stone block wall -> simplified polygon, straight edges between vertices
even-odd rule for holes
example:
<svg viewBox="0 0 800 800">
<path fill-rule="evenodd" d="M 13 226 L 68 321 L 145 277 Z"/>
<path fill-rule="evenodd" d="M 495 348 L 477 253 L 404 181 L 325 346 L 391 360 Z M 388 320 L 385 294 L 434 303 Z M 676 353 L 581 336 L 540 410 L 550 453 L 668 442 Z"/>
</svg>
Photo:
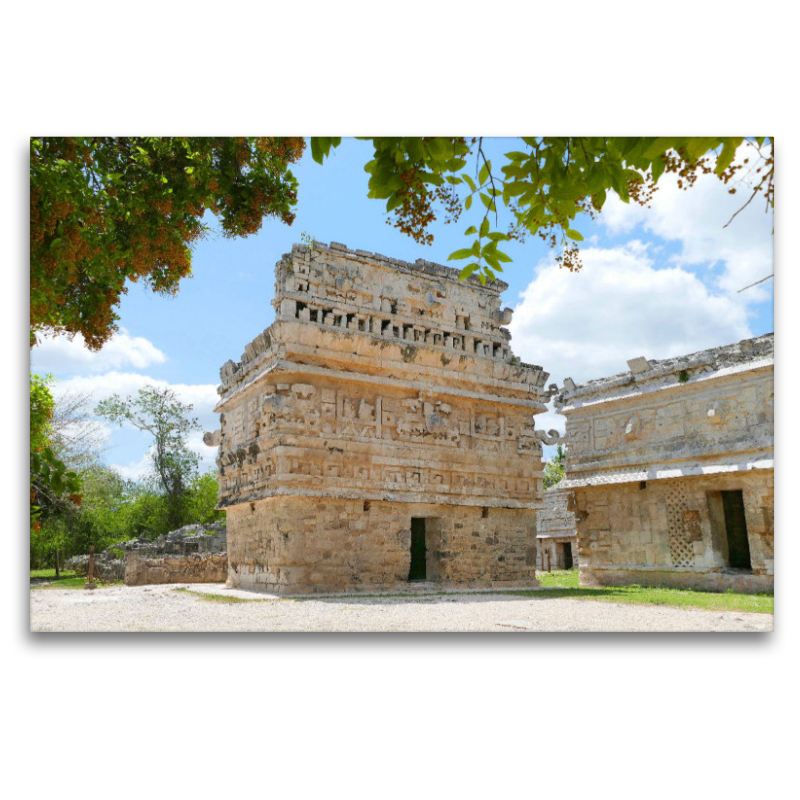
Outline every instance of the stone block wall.
<svg viewBox="0 0 800 800">
<path fill-rule="evenodd" d="M 605 585 L 633 583 L 716 590 L 731 588 L 740 591 L 772 591 L 774 583 L 774 530 L 773 526 L 774 474 L 773 470 L 756 470 L 746 473 L 730 473 L 644 482 L 580 487 L 574 490 L 575 508 L 578 520 L 578 559 L 581 585 Z M 724 532 L 715 518 L 714 501 L 720 491 L 742 490 L 752 569 L 752 573 L 728 569 L 726 562 L 727 548 Z"/>
<path fill-rule="evenodd" d="M 505 509 L 373 501 L 359 501 L 330 498 L 275 497 L 229 508 L 230 583 L 234 586 L 272 592 L 301 594 L 318 592 L 369 591 L 407 586 L 411 559 L 411 517 L 426 519 L 427 579 L 442 587 L 487 587 L 536 586 L 535 573 L 536 548 L 535 531 L 535 511 L 524 509 Z"/>
<path fill-rule="evenodd" d="M 125 585 L 167 584 L 174 583 L 217 583 L 226 581 L 228 570 L 228 554 L 196 554 L 185 556 L 176 555 L 160 556 L 150 556 L 137 552 L 129 552 L 126 559 Z"/>
<path fill-rule="evenodd" d="M 572 556 L 573 568 L 577 567 L 577 536 L 575 515 L 571 508 L 571 491 L 562 489 L 557 485 L 546 490 L 543 495 L 544 507 L 537 513 L 537 570 L 563 569 L 567 568 L 564 546 L 569 546 Z"/>
</svg>

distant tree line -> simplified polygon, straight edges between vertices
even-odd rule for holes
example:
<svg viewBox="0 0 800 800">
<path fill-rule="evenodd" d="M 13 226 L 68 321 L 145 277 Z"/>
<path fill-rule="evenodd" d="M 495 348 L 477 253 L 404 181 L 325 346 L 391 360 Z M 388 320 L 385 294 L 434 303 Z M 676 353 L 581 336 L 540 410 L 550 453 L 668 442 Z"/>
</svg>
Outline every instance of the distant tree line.
<svg viewBox="0 0 800 800">
<path fill-rule="evenodd" d="M 218 488 L 215 471 L 201 473 L 198 469 L 198 456 L 187 447 L 187 433 L 200 427 L 188 416 L 192 406 L 181 404 L 171 391 L 147 387 L 131 398 L 112 397 L 93 408 L 90 396 L 70 394 L 56 401 L 49 389 L 52 379 L 31 376 L 31 502 L 30 569 L 53 568 L 73 555 L 87 553 L 92 545 L 98 551 L 114 544 L 136 538 L 152 539 L 187 524 L 212 522 L 226 518 L 224 512 L 215 510 Z M 127 480 L 102 461 L 103 435 L 94 413 L 119 424 L 130 424 L 153 435 L 151 470 L 140 480 Z"/>
</svg>

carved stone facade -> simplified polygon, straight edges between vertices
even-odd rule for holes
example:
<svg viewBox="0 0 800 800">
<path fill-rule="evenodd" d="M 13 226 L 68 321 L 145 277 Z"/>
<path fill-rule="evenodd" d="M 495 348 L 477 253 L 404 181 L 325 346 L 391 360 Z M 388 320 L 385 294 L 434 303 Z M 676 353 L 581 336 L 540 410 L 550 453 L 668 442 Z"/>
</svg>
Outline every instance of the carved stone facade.
<svg viewBox="0 0 800 800">
<path fill-rule="evenodd" d="M 572 490 L 578 529 L 578 559 L 581 585 L 604 585 L 633 583 L 719 590 L 772 591 L 774 579 L 773 527 L 774 487 L 774 336 L 770 334 L 727 346 L 664 361 L 631 360 L 630 372 L 576 386 L 569 380 L 556 398 L 556 405 L 566 417 L 567 477 L 558 487 Z"/>
<path fill-rule="evenodd" d="M 339 245 L 314 243 L 313 249 L 298 244 L 276 264 L 275 323 L 246 346 L 240 363 L 228 362 L 221 369 L 220 431 L 208 436 L 208 444 L 219 444 L 220 507 L 227 509 L 230 585 L 280 592 L 321 592 L 394 587 L 407 582 L 424 538 L 425 578 L 452 586 L 535 585 L 535 519 L 542 492 L 541 442 L 547 435 L 534 429 L 534 415 L 545 410 L 547 372 L 514 359 L 505 328 L 512 311 L 500 307 L 501 282 L 483 286 L 476 280 L 458 281 L 458 271 L 422 260 L 411 264 Z"/>
</svg>

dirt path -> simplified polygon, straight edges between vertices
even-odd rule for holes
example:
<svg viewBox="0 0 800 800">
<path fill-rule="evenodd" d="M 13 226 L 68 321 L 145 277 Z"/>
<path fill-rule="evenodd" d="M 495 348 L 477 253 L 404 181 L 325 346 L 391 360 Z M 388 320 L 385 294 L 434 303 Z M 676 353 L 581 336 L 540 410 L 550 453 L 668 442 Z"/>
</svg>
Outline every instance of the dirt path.
<svg viewBox="0 0 800 800">
<path fill-rule="evenodd" d="M 178 591 L 175 585 L 131 587 L 121 585 L 90 591 L 39 588 L 31 591 L 31 630 L 36 632 L 151 631 L 353 631 L 388 631 L 597 632 L 749 632 L 770 631 L 773 627 L 773 615 L 752 613 L 628 605 L 569 598 L 548 598 L 546 591 L 532 598 L 496 593 L 406 597 L 325 598 L 306 600 L 268 598 L 255 593 L 226 590 L 222 584 L 185 585 L 192 593 Z M 223 594 L 254 600 L 227 604 L 203 600 L 196 592 Z"/>
</svg>

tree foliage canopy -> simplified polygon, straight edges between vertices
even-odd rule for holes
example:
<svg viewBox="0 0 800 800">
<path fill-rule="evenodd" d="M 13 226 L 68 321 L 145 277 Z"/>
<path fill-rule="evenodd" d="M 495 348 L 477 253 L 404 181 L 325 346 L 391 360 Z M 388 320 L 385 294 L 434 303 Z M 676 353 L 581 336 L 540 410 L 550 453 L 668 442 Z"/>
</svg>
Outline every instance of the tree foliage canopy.
<svg viewBox="0 0 800 800">
<path fill-rule="evenodd" d="M 772 139 L 763 137 L 520 137 L 519 149 L 507 152 L 499 165 L 487 158 L 480 138 L 452 137 L 373 137 L 374 157 L 367 165 L 369 197 L 384 200 L 394 226 L 421 244 L 431 244 L 433 237 L 428 228 L 436 218 L 436 206 L 443 208 L 448 222 L 454 221 L 477 200 L 483 207 L 482 221 L 463 231 L 472 241 L 451 254 L 449 260 L 468 261 L 461 271 L 462 279 L 477 271 L 483 283 L 503 270 L 502 264 L 513 260 L 499 248 L 503 241 L 524 240 L 527 235 L 537 235 L 559 251 L 556 261 L 573 271 L 581 268 L 578 245 L 584 238 L 573 223 L 581 211 L 593 215 L 602 209 L 611 191 L 625 201 L 648 205 L 660 177 L 667 172 L 677 174 L 680 188 L 690 188 L 700 174 L 713 173 L 727 185 L 742 168 L 751 173 L 751 198 L 762 192 L 769 207 L 774 203 Z M 320 163 L 342 141 L 338 137 L 311 139 L 312 157 Z M 746 142 L 753 148 L 744 164 L 733 164 L 738 148 Z M 512 222 L 500 231 L 499 208 L 507 209 Z"/>
<path fill-rule="evenodd" d="M 232 237 L 254 234 L 270 215 L 291 225 L 298 186 L 288 167 L 302 156 L 306 142 L 300 137 L 174 138 L 162 137 L 41 137 L 31 139 L 30 164 L 31 305 L 31 344 L 45 332 L 81 333 L 90 349 L 99 349 L 116 330 L 116 308 L 129 281 L 144 280 L 157 293 L 175 294 L 182 279 L 191 273 L 191 246 L 210 230 L 202 220 L 207 210 L 219 216 L 223 234 Z M 726 184 L 746 171 L 749 200 L 762 193 L 769 208 L 773 203 L 773 141 L 768 137 L 520 137 L 518 147 L 493 164 L 484 151 L 484 139 L 463 137 L 371 137 L 374 155 L 366 165 L 369 197 L 385 201 L 390 223 L 422 245 L 432 243 L 431 224 L 443 210 L 446 222 L 454 222 L 474 204 L 483 211 L 480 223 L 466 228 L 467 244 L 450 255 L 450 260 L 466 262 L 460 276 L 478 273 L 482 281 L 494 278 L 512 258 L 501 249 L 504 242 L 536 235 L 558 250 L 557 260 L 570 270 L 580 269 L 578 214 L 600 212 L 610 192 L 626 201 L 647 205 L 663 173 L 676 173 L 680 187 L 689 189 L 701 173 L 713 173 Z M 342 138 L 311 138 L 312 157 L 321 164 Z M 733 158 L 744 143 L 751 149 L 742 162 Z"/>
<path fill-rule="evenodd" d="M 30 524 L 32 529 L 40 527 L 40 517 L 59 513 L 69 507 L 80 505 L 82 484 L 79 475 L 68 467 L 53 450 L 53 430 L 52 421 L 56 404 L 49 387 L 53 379 L 49 376 L 41 376 L 30 374 Z"/>
<path fill-rule="evenodd" d="M 546 489 L 557 484 L 563 479 L 565 472 L 565 463 L 566 452 L 562 445 L 558 444 L 555 456 L 544 464 L 543 480 L 544 488 Z"/>
<path fill-rule="evenodd" d="M 188 446 L 187 439 L 190 432 L 202 430 L 197 420 L 187 416 L 193 410 L 191 405 L 183 404 L 172 390 L 146 386 L 134 397 L 122 398 L 116 394 L 98 404 L 96 413 L 113 423 L 121 425 L 127 424 L 153 436 L 152 463 L 157 485 L 170 504 L 175 523 L 182 515 L 186 489 L 197 470 L 199 458 Z"/>
<path fill-rule="evenodd" d="M 208 232 L 202 218 L 207 210 L 218 215 L 224 236 L 246 236 L 260 230 L 264 217 L 276 217 L 291 225 L 298 185 L 288 166 L 300 159 L 306 144 L 301 137 L 170 138 L 164 137 L 34 137 L 30 143 L 30 305 L 31 345 L 44 331 L 81 333 L 90 349 L 99 349 L 116 330 L 114 309 L 126 289 L 125 282 L 144 279 L 154 292 L 172 294 L 191 270 L 191 246 Z"/>
</svg>

